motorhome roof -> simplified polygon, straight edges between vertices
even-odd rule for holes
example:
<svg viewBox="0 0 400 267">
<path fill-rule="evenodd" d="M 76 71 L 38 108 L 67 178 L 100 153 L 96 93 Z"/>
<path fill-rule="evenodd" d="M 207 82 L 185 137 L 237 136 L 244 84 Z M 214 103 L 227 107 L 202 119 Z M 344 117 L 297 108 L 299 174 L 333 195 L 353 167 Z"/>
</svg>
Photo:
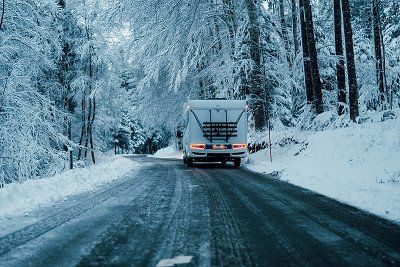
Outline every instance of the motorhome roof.
<svg viewBox="0 0 400 267">
<path fill-rule="evenodd" d="M 217 108 L 226 109 L 245 109 L 246 107 L 246 101 L 244 100 L 221 100 L 214 99 L 210 100 L 190 100 L 186 103 L 186 107 L 190 106 L 190 109 L 213 109 Z"/>
</svg>

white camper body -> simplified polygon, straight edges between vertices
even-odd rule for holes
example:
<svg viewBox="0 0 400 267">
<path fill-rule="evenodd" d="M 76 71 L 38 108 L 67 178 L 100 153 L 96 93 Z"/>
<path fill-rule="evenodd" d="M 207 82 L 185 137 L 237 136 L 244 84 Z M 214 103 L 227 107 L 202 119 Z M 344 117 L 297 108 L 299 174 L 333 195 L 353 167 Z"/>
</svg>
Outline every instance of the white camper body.
<svg viewBox="0 0 400 267">
<path fill-rule="evenodd" d="M 195 162 L 203 161 L 214 162 L 220 162 L 224 164 L 228 161 L 233 161 L 236 167 L 240 167 L 241 158 L 247 157 L 247 108 L 246 101 L 242 100 L 226 100 L 215 99 L 211 100 L 190 100 L 184 105 L 183 128 L 183 141 L 184 163 L 190 166 Z"/>
</svg>

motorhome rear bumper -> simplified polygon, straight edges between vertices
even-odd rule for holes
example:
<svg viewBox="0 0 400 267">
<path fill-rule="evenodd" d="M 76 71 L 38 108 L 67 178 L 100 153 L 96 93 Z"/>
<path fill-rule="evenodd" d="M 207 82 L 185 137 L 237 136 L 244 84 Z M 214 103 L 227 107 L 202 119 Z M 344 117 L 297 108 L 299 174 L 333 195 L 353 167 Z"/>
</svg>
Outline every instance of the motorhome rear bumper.
<svg viewBox="0 0 400 267">
<path fill-rule="evenodd" d="M 194 159 L 199 160 L 214 160 L 218 161 L 222 159 L 227 159 L 227 160 L 235 158 L 245 158 L 247 155 L 247 150 L 231 150 L 225 151 L 227 150 L 221 151 L 216 151 L 202 150 L 204 151 L 199 150 L 197 151 L 190 151 L 187 156 Z"/>
</svg>

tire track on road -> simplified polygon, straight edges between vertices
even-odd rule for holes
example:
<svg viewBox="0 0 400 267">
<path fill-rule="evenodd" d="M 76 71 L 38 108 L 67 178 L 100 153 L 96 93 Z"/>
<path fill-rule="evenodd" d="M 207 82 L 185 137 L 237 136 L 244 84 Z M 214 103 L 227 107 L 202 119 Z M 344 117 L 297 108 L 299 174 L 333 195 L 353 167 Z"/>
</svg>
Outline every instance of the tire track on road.
<svg viewBox="0 0 400 267">
<path fill-rule="evenodd" d="M 192 264 L 199 261 L 198 253 L 201 245 L 198 240 L 203 240 L 202 231 L 189 229 L 197 227 L 193 215 L 194 207 L 192 194 L 188 187 L 189 181 L 175 165 L 157 164 L 151 167 L 160 171 L 156 174 L 150 175 L 146 178 L 154 181 L 154 186 L 136 203 L 132 203 L 128 212 L 124 214 L 123 218 L 113 225 L 103 234 L 103 238 L 92 250 L 88 255 L 84 256 L 80 262 L 79 266 L 96 265 L 150 266 L 156 265 L 160 259 L 170 258 L 186 253 L 194 257 Z"/>
<path fill-rule="evenodd" d="M 148 265 L 152 255 L 154 254 L 157 248 L 157 237 L 162 227 L 161 223 L 165 215 L 164 211 L 167 209 L 165 203 L 169 203 L 173 196 L 173 191 L 164 189 L 161 179 L 154 179 L 157 175 L 153 174 L 145 178 L 154 180 L 153 186 L 136 200 L 131 203 L 128 211 L 123 214 L 121 218 L 111 225 L 102 236 L 101 240 L 95 245 L 91 252 L 83 257 L 78 265 L 80 266 L 97 265 L 124 265 L 128 266 L 135 265 Z M 160 164 L 156 164 L 157 167 L 151 166 L 159 171 L 156 172 L 164 176 L 168 174 L 168 169 Z"/>
<path fill-rule="evenodd" d="M 270 196 L 299 213 L 302 216 L 304 216 L 342 238 L 358 248 L 384 263 L 389 265 L 396 264 L 396 265 L 400 264 L 399 259 L 400 254 L 396 251 L 372 238 L 367 234 L 359 232 L 357 228 L 353 229 L 337 219 L 337 218 L 328 216 L 325 214 L 323 209 L 319 209 L 312 205 L 314 202 L 309 203 L 296 197 L 292 198 L 294 195 L 273 185 L 265 184 L 272 181 L 264 181 L 264 185 L 258 181 L 257 184 L 251 177 L 244 184 L 243 179 L 243 174 L 234 173 L 232 175 L 236 177 L 236 181 L 243 187 L 248 187 L 249 184 L 253 185 L 252 190 L 254 194 L 254 189 Z M 271 178 L 264 177 L 264 180 Z M 339 210 L 340 206 L 336 208 Z M 296 194 L 300 194 L 298 191 Z"/>
<path fill-rule="evenodd" d="M 19 230 L 4 236 L 0 238 L 0 257 L 13 249 L 30 241 L 44 234 L 49 231 L 54 229 L 71 220 L 120 193 L 134 186 L 140 182 L 140 179 L 137 180 L 127 180 L 111 188 L 102 191 L 89 198 L 85 199 L 73 206 L 49 216 L 36 223 L 27 226 Z"/>
<path fill-rule="evenodd" d="M 225 171 L 227 170 L 214 169 L 209 171 L 213 178 L 221 189 L 229 196 L 230 202 L 235 208 L 236 214 L 238 214 L 241 225 L 246 226 L 245 231 L 252 241 L 256 243 L 256 248 L 257 262 L 261 262 L 266 265 L 319 265 L 323 264 L 340 265 L 344 264 L 332 251 L 325 253 L 324 248 L 315 240 L 299 231 L 282 219 L 282 215 L 279 211 L 275 210 L 271 204 L 267 204 L 254 197 L 251 193 L 236 184 L 232 183 L 231 175 L 237 171 L 233 170 Z"/>
<path fill-rule="evenodd" d="M 201 255 L 201 249 L 204 244 L 208 242 L 207 233 L 208 225 L 207 214 L 201 213 L 206 210 L 206 204 L 203 200 L 204 196 L 198 190 L 202 188 L 195 184 L 191 174 L 186 168 L 176 164 L 171 164 L 173 175 L 177 177 L 178 181 L 178 185 L 175 189 L 175 198 L 179 196 L 179 201 L 174 201 L 167 221 L 165 225 L 163 240 L 156 253 L 150 265 L 156 265 L 160 259 L 165 259 L 172 258 L 179 255 L 183 255 L 194 256 L 190 264 L 197 265 L 208 260 Z M 199 229 L 198 226 L 204 226 L 204 229 Z"/>
<path fill-rule="evenodd" d="M 211 249 L 212 255 L 211 264 L 215 266 L 253 266 L 258 265 L 253 251 L 253 247 L 249 241 L 244 236 L 236 217 L 237 216 L 231 207 L 230 200 L 227 199 L 226 192 L 223 192 L 220 187 L 216 184 L 214 180 L 207 171 L 200 169 L 195 169 L 193 173 L 206 191 L 210 210 L 211 222 Z"/>
<path fill-rule="evenodd" d="M 270 184 L 285 193 L 320 210 L 324 210 L 324 213 L 332 217 L 337 218 L 344 222 L 349 226 L 361 231 L 395 250 L 400 250 L 400 226 L 396 224 L 375 215 L 359 209 L 353 206 L 340 202 L 336 200 L 301 187 L 296 186 L 280 180 L 268 178 L 266 182 L 266 177 L 259 174 L 254 173 L 253 177 L 257 182 Z M 388 233 L 392 233 L 389 236 Z"/>
</svg>

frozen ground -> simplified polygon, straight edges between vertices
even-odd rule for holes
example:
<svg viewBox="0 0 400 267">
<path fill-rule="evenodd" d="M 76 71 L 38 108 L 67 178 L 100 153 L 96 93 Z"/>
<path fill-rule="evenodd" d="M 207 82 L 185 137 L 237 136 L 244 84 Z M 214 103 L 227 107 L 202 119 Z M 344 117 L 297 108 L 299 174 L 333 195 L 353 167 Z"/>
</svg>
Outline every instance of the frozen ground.
<svg viewBox="0 0 400 267">
<path fill-rule="evenodd" d="M 399 112 L 396 110 L 397 117 L 382 122 L 382 114 L 378 114 L 369 118 L 362 124 L 352 124 L 344 128 L 325 127 L 323 121 L 327 121 L 326 114 L 320 120 L 319 125 L 328 129 L 321 131 L 291 131 L 285 130 L 272 132 L 273 163 L 269 162 L 269 152 L 267 148 L 250 156 L 249 162 L 246 166 L 253 171 L 265 173 L 279 173 L 281 179 L 312 190 L 400 223 L 400 123 Z M 258 136 L 262 140 L 267 140 L 265 136 Z"/>
<path fill-rule="evenodd" d="M 149 155 L 148 157 L 158 158 L 165 159 L 171 158 L 174 159 L 181 159 L 183 158 L 183 154 L 180 152 L 176 150 L 174 145 L 170 145 L 172 146 L 158 150 L 154 155 Z"/>
<path fill-rule="evenodd" d="M 46 179 L 34 180 L 29 180 L 21 184 L 15 183 L 7 185 L 1 189 L 0 198 L 0 219 L 8 219 L 33 210 L 41 206 L 47 206 L 57 201 L 69 196 L 93 190 L 104 184 L 120 178 L 138 167 L 138 163 L 120 156 L 109 158 L 102 163 L 84 168 L 77 168 L 73 170 L 58 174 L 52 177 Z"/>
</svg>

